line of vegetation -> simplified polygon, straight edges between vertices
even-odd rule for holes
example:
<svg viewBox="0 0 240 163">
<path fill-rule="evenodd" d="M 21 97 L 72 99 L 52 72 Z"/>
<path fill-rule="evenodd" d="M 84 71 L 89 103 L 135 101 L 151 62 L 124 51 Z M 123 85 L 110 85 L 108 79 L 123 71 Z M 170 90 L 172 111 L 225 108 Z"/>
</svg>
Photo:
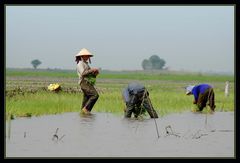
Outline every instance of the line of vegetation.
<svg viewBox="0 0 240 163">
<path fill-rule="evenodd" d="M 193 73 L 189 74 L 185 73 L 175 73 L 163 71 L 148 71 L 122 72 L 102 71 L 97 81 L 96 87 L 100 95 L 99 99 L 93 109 L 93 112 L 108 112 L 123 115 L 124 104 L 121 93 L 123 88 L 127 86 L 127 83 L 133 80 L 141 81 L 146 86 L 150 93 L 150 98 L 154 107 L 160 116 L 175 112 L 180 112 L 194 109 L 194 105 L 192 103 L 193 97 L 185 95 L 184 87 L 189 84 L 208 83 L 214 85 L 216 104 L 217 106 L 216 111 L 234 111 L 234 76 L 220 75 L 199 74 Z M 80 110 L 82 99 L 82 94 L 76 80 L 77 78 L 76 72 L 71 70 L 35 70 L 7 69 L 6 72 L 7 77 L 6 86 L 7 89 L 5 93 L 6 97 L 6 114 L 8 117 L 31 116 L 36 116 L 48 114 L 56 114 L 66 112 L 79 112 Z M 63 87 L 62 91 L 58 93 L 51 92 L 46 89 L 50 82 L 60 80 L 56 77 L 62 77 L 66 78 L 60 81 Z M 230 92 L 229 97 L 224 97 L 224 91 L 225 81 L 230 81 Z M 30 77 L 38 77 L 36 81 Z M 17 79 L 21 76 L 21 80 Z"/>
<path fill-rule="evenodd" d="M 29 93 L 21 94 L 11 97 L 6 97 L 6 112 L 8 116 L 12 116 L 16 117 L 23 116 L 37 116 L 49 114 L 57 114 L 65 112 L 79 112 L 80 110 L 82 98 L 82 93 L 79 92 L 75 93 L 62 92 L 56 93 L 42 90 L 34 93 Z M 195 106 L 192 104 L 193 98 L 192 96 L 187 96 L 181 91 L 169 91 L 161 89 L 155 90 L 150 91 L 150 98 L 154 107 L 161 117 L 162 116 L 170 113 L 188 111 L 195 109 Z M 121 89 L 114 89 L 116 90 L 100 93 L 99 99 L 93 109 L 93 112 L 108 112 L 118 114 L 123 114 L 123 109 L 126 107 L 122 99 Z M 217 106 L 216 111 L 234 111 L 234 100 L 233 91 L 231 91 L 230 96 L 226 98 L 220 89 L 216 89 L 216 104 Z"/>
<path fill-rule="evenodd" d="M 199 73 L 179 73 L 168 71 L 162 71 L 158 70 L 152 71 L 119 71 L 121 72 L 115 71 L 110 71 L 102 70 L 97 78 L 102 79 L 122 79 L 143 80 L 160 80 L 181 81 L 196 81 L 200 82 L 211 81 L 216 81 L 223 82 L 225 81 L 234 82 L 234 76 L 230 75 L 209 74 Z M 6 69 L 6 76 L 10 76 L 9 77 L 13 76 L 18 77 L 16 76 L 25 77 L 60 77 L 73 78 L 77 78 L 77 76 L 76 71 L 72 70 L 62 70 L 40 69 Z"/>
</svg>

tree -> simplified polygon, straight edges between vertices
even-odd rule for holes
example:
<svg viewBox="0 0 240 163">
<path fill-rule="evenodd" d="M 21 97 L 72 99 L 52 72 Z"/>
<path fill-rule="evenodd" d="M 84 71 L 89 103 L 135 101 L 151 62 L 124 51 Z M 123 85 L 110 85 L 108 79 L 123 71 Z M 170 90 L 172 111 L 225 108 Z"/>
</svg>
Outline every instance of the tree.
<svg viewBox="0 0 240 163">
<path fill-rule="evenodd" d="M 152 64 L 149 60 L 145 59 L 142 61 L 142 66 L 144 70 L 148 70 L 152 69 Z"/>
<path fill-rule="evenodd" d="M 152 69 L 160 69 L 160 65 L 161 67 L 160 62 L 160 58 L 156 55 L 152 55 L 149 59 L 149 60 L 152 64 Z"/>
<path fill-rule="evenodd" d="M 152 55 L 149 59 L 150 60 L 145 59 L 143 60 L 142 65 L 142 66 L 144 70 L 148 69 L 157 70 L 163 69 L 163 66 L 164 68 L 166 62 L 165 61 L 165 60 L 160 58 L 160 57 L 156 55 Z"/>
<path fill-rule="evenodd" d="M 149 59 L 149 60 L 152 64 L 152 69 L 163 69 L 163 67 L 164 67 L 166 62 L 164 62 L 166 61 L 160 58 L 160 57 L 156 55 L 152 55 Z"/>
<path fill-rule="evenodd" d="M 35 70 L 41 63 L 42 62 L 37 59 L 33 60 L 31 63 L 33 66 Z"/>
</svg>

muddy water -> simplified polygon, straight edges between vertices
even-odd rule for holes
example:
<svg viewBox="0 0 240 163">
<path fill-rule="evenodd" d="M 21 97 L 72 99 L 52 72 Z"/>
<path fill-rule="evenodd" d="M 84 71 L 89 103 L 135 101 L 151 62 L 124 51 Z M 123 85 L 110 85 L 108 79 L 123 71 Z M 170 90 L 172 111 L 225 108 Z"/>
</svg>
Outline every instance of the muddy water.
<svg viewBox="0 0 240 163">
<path fill-rule="evenodd" d="M 81 116 L 77 113 L 67 113 L 59 115 L 55 115 L 29 118 L 19 118 L 11 121 L 11 126 L 10 139 L 7 134 L 5 141 L 6 145 L 5 150 L 6 157 L 97 157 L 235 157 L 235 145 L 234 140 L 235 136 L 234 127 L 234 113 L 230 112 L 217 112 L 211 115 L 187 112 L 188 113 L 174 114 L 159 118 L 155 120 L 146 118 L 142 120 L 125 119 L 121 116 L 114 115 L 109 113 L 94 113 L 90 116 Z M 7 122 L 6 129 L 9 127 Z"/>
</svg>

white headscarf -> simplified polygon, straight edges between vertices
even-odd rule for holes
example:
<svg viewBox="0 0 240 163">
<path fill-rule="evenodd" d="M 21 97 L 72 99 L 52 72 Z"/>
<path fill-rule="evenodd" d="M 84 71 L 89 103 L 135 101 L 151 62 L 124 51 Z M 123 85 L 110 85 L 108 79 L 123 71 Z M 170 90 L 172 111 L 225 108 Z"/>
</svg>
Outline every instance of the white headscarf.
<svg viewBox="0 0 240 163">
<path fill-rule="evenodd" d="M 190 85 L 186 87 L 186 94 L 188 94 L 192 92 L 192 89 L 195 87 L 192 85 Z"/>
</svg>

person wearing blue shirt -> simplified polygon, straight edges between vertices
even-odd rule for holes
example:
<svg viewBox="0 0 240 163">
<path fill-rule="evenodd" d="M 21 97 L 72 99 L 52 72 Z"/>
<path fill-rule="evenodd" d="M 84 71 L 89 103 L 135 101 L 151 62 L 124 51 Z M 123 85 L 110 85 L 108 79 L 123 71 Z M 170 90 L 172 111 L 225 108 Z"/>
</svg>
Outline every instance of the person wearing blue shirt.
<svg viewBox="0 0 240 163">
<path fill-rule="evenodd" d="M 212 86 L 208 84 L 199 84 L 194 86 L 190 85 L 186 87 L 186 95 L 193 95 L 194 97 L 193 105 L 194 104 L 196 104 L 199 110 L 200 111 L 202 111 L 206 106 L 208 101 L 208 105 L 209 105 L 211 110 L 214 111 L 216 107 L 215 102 L 215 98 L 214 91 Z"/>
<path fill-rule="evenodd" d="M 131 116 L 133 113 L 135 118 L 136 118 L 140 115 L 145 113 L 147 111 L 151 118 L 158 118 L 157 112 L 154 109 L 152 105 L 149 97 L 149 93 L 145 87 L 142 84 L 135 82 L 131 83 L 129 83 L 127 87 L 123 90 L 122 94 L 124 101 L 126 105 L 126 109 L 124 109 L 126 119 L 127 118 L 131 118 Z"/>
</svg>

